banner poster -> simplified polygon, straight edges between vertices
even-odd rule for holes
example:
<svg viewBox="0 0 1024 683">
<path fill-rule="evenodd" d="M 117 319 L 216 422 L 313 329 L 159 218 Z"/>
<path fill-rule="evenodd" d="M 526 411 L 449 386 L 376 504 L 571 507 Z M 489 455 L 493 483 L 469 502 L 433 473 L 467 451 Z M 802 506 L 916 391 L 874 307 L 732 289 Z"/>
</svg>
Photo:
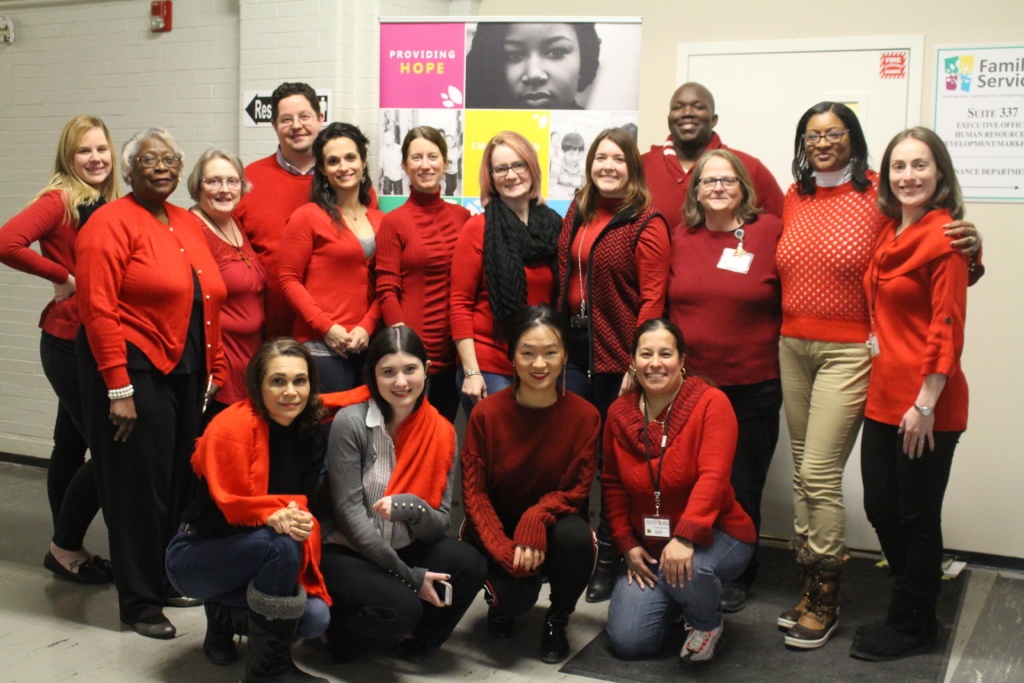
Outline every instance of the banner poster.
<svg viewBox="0 0 1024 683">
<path fill-rule="evenodd" d="M 996 202 L 1024 202 L 1024 45 L 1002 47 L 944 48 L 937 50 L 935 130 L 946 144 L 951 156 L 966 200 Z"/>
<path fill-rule="evenodd" d="M 471 22 L 452 20 L 382 20 L 380 28 L 380 172 L 376 182 L 381 210 L 388 211 L 402 204 L 409 194 L 409 180 L 402 169 L 401 144 L 408 130 L 426 124 L 442 131 L 448 146 L 448 160 L 442 194 L 449 201 L 462 204 L 475 213 L 481 212 L 479 172 L 484 148 L 493 135 L 505 130 L 517 131 L 534 144 L 542 171 L 541 194 L 555 210 L 564 215 L 576 190 L 584 183 L 586 153 L 592 140 L 606 127 L 625 127 L 637 137 L 641 26 L 638 20 L 501 19 Z"/>
</svg>

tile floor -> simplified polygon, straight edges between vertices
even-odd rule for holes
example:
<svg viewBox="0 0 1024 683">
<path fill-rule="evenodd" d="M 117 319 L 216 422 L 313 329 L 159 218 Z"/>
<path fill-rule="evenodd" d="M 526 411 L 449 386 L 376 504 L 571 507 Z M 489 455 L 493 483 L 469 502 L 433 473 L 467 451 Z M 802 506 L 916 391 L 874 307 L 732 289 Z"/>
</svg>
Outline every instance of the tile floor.
<svg viewBox="0 0 1024 683">
<path fill-rule="evenodd" d="M 167 614 L 178 629 L 178 637 L 171 641 L 148 640 L 120 627 L 113 586 L 81 586 L 56 579 L 41 565 L 50 526 L 45 494 L 45 472 L 38 468 L 0 463 L 0 682 L 25 683 L 73 681 L 77 683 L 206 682 L 237 681 L 243 668 L 241 662 L 221 669 L 208 664 L 200 651 L 206 623 L 202 609 L 167 609 Z M 557 672 L 559 667 L 543 664 L 534 656 L 544 609 L 539 607 L 519 621 L 517 637 L 509 642 L 489 643 L 485 635 L 485 605 L 478 599 L 445 647 L 423 663 L 412 664 L 382 656 L 346 666 L 335 666 L 326 654 L 301 645 L 296 650 L 296 658 L 306 669 L 337 681 L 364 681 L 378 683 L 463 680 L 468 682 L 509 683 L 583 679 Z M 945 682 L 997 683 L 1024 680 L 1019 654 L 1007 661 L 987 661 L 984 652 L 964 656 L 970 639 L 998 572 L 973 567 Z M 602 629 L 608 605 L 589 605 L 582 602 L 569 627 L 574 653 Z M 107 556 L 103 525 L 93 524 L 86 546 Z M 1020 619 L 1006 624 L 1006 637 L 1024 644 Z M 962 658 L 971 670 L 957 671 Z"/>
</svg>

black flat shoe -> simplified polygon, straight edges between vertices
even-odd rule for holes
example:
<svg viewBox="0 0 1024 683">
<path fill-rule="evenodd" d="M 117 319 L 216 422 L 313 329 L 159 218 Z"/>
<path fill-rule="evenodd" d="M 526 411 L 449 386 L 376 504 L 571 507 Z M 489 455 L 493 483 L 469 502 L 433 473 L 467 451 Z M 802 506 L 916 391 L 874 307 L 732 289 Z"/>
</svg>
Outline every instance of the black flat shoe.
<svg viewBox="0 0 1024 683">
<path fill-rule="evenodd" d="M 112 574 L 99 569 L 88 560 L 80 562 L 74 565 L 77 571 L 73 571 L 65 567 L 48 551 L 44 557 L 43 566 L 57 576 L 77 583 L 93 585 L 112 582 Z"/>
<path fill-rule="evenodd" d="M 165 606 L 180 608 L 189 608 L 201 606 L 204 602 L 202 600 L 185 596 L 174 596 L 165 599 Z"/>
<path fill-rule="evenodd" d="M 172 623 L 161 614 L 156 620 L 151 623 L 144 621 L 140 621 L 132 623 L 127 622 L 123 622 L 139 634 L 145 637 L 157 639 L 173 639 L 176 634 L 176 630 Z"/>
</svg>

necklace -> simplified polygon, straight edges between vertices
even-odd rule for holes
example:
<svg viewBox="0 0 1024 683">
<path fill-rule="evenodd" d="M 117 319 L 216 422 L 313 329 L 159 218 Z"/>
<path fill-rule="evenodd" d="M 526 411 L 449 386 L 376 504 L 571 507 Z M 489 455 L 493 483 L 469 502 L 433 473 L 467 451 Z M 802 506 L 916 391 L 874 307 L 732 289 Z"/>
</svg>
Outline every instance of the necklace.
<svg viewBox="0 0 1024 683">
<path fill-rule="evenodd" d="M 579 318 L 582 322 L 586 320 L 586 302 L 584 286 L 584 274 L 583 270 L 582 255 L 587 232 L 589 228 L 589 221 L 583 228 L 578 251 L 578 272 L 579 278 L 580 300 L 581 300 Z"/>
<path fill-rule="evenodd" d="M 206 211 L 197 206 L 196 209 L 206 223 L 218 233 L 224 241 L 236 250 L 239 256 L 249 269 L 252 267 L 252 263 L 244 253 L 242 247 L 244 240 L 239 236 L 238 244 L 234 243 L 225 230 L 220 227 Z M 233 227 L 235 222 L 229 217 L 229 224 Z"/>
<path fill-rule="evenodd" d="M 653 422 L 658 425 L 663 431 L 675 400 L 674 396 L 672 400 L 668 405 L 667 408 L 663 411 L 665 415 L 665 419 L 661 420 L 656 419 L 656 417 L 650 418 L 649 422 Z M 642 394 L 641 397 L 641 408 L 646 420 L 648 416 L 646 396 Z"/>
</svg>

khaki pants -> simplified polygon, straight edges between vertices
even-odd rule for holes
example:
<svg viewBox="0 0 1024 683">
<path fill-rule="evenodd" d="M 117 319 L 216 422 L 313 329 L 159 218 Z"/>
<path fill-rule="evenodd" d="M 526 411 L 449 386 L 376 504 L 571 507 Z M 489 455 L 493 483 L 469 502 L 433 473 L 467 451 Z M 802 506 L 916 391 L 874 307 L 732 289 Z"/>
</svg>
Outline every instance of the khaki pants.
<svg viewBox="0 0 1024 683">
<path fill-rule="evenodd" d="M 794 461 L 795 532 L 806 539 L 811 550 L 818 554 L 841 556 L 845 555 L 845 514 L 842 486 L 843 471 L 860 428 L 869 379 L 870 359 L 865 343 L 839 343 L 811 341 L 783 336 L 780 341 L 780 370 L 784 402 Z"/>
</svg>

